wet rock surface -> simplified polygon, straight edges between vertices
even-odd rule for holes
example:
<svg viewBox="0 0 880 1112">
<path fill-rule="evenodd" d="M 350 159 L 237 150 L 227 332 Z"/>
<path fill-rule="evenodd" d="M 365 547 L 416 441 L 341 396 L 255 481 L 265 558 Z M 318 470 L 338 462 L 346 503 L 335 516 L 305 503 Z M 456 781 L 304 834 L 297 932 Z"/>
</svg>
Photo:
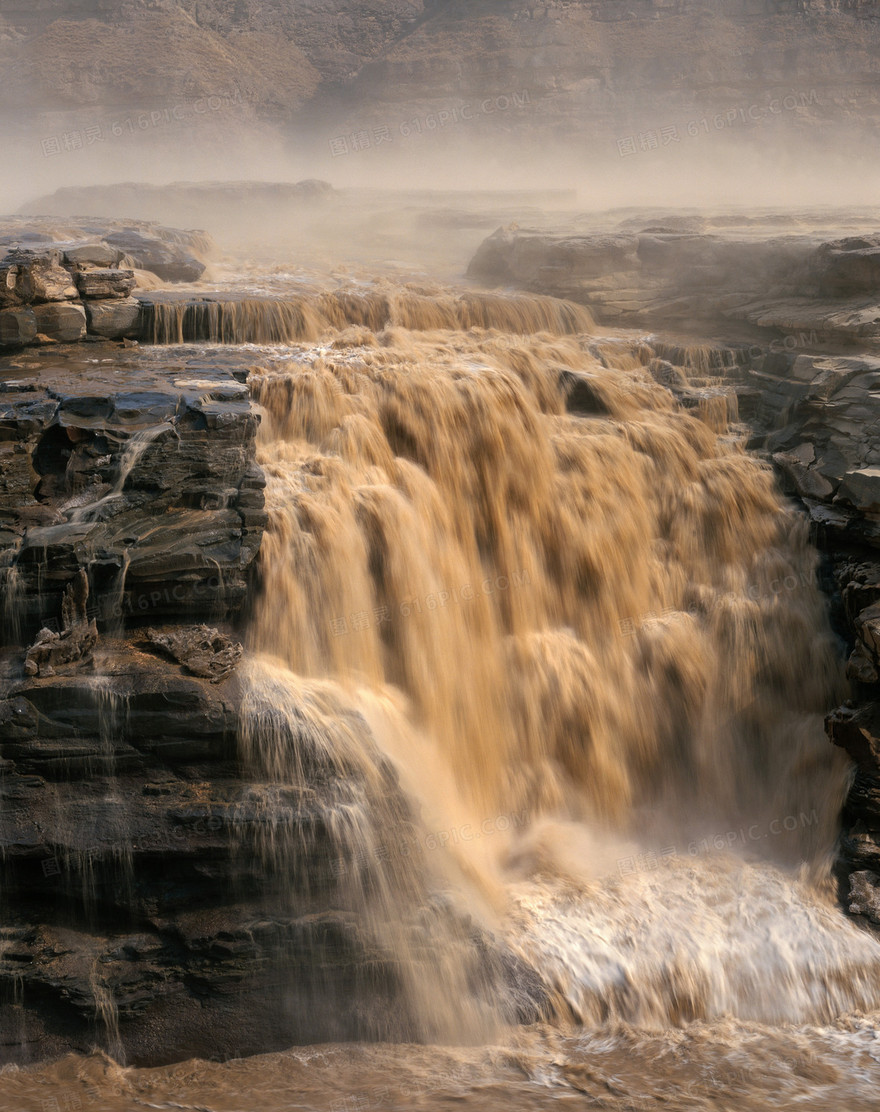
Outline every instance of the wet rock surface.
<svg viewBox="0 0 880 1112">
<path fill-rule="evenodd" d="M 59 616 L 63 591 L 82 567 L 88 571 L 93 606 L 100 625 L 120 620 L 153 622 L 167 616 L 229 621 L 241 611 L 265 519 L 262 504 L 263 479 L 254 461 L 257 421 L 245 388 L 222 363 L 199 358 L 171 360 L 151 370 L 136 349 L 126 352 L 113 345 L 94 344 L 86 348 L 49 348 L 0 361 L 0 540 L 7 597 L 14 600 L 22 627 L 32 629 Z"/>
<path fill-rule="evenodd" d="M 304 999 L 299 1022 L 321 1010 L 315 981 L 327 975 L 314 951 L 319 946 L 342 977 L 355 977 L 356 925 L 330 913 L 319 919 L 283 907 L 280 881 L 267 885 L 255 847 L 269 818 L 258 792 L 240 775 L 235 752 L 239 693 L 234 679 L 216 683 L 190 676 L 129 640 L 107 640 L 96 675 L 15 680 L 7 674 L 0 709 L 3 735 L 2 816 L 0 820 L 4 850 L 3 934 L 0 938 L 0 1055 L 31 1061 L 75 1048 L 86 1053 L 96 1039 L 142 1062 L 237 1051 L 248 1053 L 298 1037 L 295 1019 L 278 1029 L 284 997 L 294 990 Z M 290 799 L 290 813 L 308 834 L 315 817 L 304 798 Z M 288 961 L 296 972 L 295 987 L 279 984 L 276 968 Z M 112 998 L 112 1014 L 100 1010 Z"/>
<path fill-rule="evenodd" d="M 789 493 L 802 502 L 813 523 L 814 540 L 825 558 L 824 586 L 830 600 L 832 619 L 841 641 L 852 698 L 828 717 L 826 727 L 831 741 L 845 750 L 856 765 L 855 778 L 844 807 L 837 869 L 841 902 L 851 912 L 876 928 L 876 909 L 880 895 L 880 721 L 880 511 L 877 473 L 880 460 L 880 354 L 823 356 L 791 353 L 766 356 L 751 372 L 751 385 L 760 392 L 766 433 L 755 439 L 771 456 Z"/>
<path fill-rule="evenodd" d="M 98 344 L 85 348 L 46 348 L 0 360 L 0 548 L 4 648 L 0 649 L 0 842 L 4 858 L 0 946 L 0 1059 L 31 1060 L 108 1040 L 107 1026 L 121 1025 L 123 1046 L 144 1058 L 168 1058 L 176 1041 L 204 1054 L 210 1050 L 210 1033 L 244 1008 L 269 1017 L 269 999 L 281 991 L 266 971 L 269 952 L 302 948 L 313 935 L 351 934 L 342 920 L 315 925 L 270 916 L 256 899 L 258 866 L 252 854 L 235 848 L 265 820 L 237 765 L 238 664 L 242 650 L 232 631 L 244 605 L 263 528 L 262 476 L 253 459 L 257 419 L 233 370 L 203 357 L 147 363 L 142 352 Z M 247 1045 L 256 1051 L 265 1029 Z M 243 981 L 247 1006 L 236 995 Z M 114 999 L 112 1016 L 100 1009 Z"/>
</svg>

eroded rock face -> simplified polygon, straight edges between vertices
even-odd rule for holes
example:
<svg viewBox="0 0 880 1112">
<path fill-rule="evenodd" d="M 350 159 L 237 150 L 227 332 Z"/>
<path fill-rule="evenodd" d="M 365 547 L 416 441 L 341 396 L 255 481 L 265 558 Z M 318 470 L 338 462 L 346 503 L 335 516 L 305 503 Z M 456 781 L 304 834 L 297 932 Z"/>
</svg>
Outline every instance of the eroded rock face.
<svg viewBox="0 0 880 1112">
<path fill-rule="evenodd" d="M 121 250 L 106 243 L 100 241 L 93 243 L 89 243 L 67 246 L 63 247 L 63 256 L 66 263 L 72 267 L 102 268 L 115 267 L 121 260 L 124 254 Z"/>
<path fill-rule="evenodd" d="M 320 1008 L 317 987 L 307 988 L 314 948 L 334 937 L 340 982 L 365 958 L 344 915 L 315 920 L 312 905 L 282 900 L 283 884 L 263 886 L 257 850 L 266 813 L 239 767 L 236 741 L 240 690 L 235 671 L 242 651 L 231 626 L 243 606 L 263 527 L 262 476 L 254 461 L 255 417 L 244 386 L 224 367 L 173 361 L 157 369 L 111 345 L 91 345 L 88 362 L 76 365 L 77 348 L 64 349 L 63 359 L 38 348 L 24 360 L 0 359 L 0 577 L 3 581 L 3 643 L 0 647 L 0 839 L 5 863 L 0 901 L 0 1060 L 31 1060 L 111 1042 L 96 1016 L 95 970 L 116 1002 L 123 1052 L 146 1061 L 175 1059 L 181 1046 L 201 1055 L 213 1053 L 218 1029 L 230 1030 L 228 1054 L 296 1040 L 298 1023 Z M 280 1034 L 269 1020 L 291 991 L 269 967 L 284 965 L 290 953 L 299 954 L 302 1004 Z M 305 828 L 321 820 L 301 799 L 295 802 Z M 328 1010 L 327 1035 L 336 1033 Z"/>
<path fill-rule="evenodd" d="M 20 249 L 9 253 L 0 263 L 0 298 L 4 297 L 12 304 L 19 303 L 63 301 L 77 298 L 78 294 L 69 271 L 59 265 L 60 251 L 36 251 Z"/>
<path fill-rule="evenodd" d="M 753 447 L 769 454 L 778 467 L 784 488 L 801 502 L 812 521 L 814 541 L 824 557 L 823 582 L 830 601 L 832 620 L 846 648 L 846 674 L 851 686 L 851 700 L 830 714 L 825 725 L 831 742 L 845 750 L 856 766 L 855 778 L 844 807 L 837 869 L 842 906 L 876 928 L 876 910 L 880 903 L 880 626 L 880 507 L 876 487 L 880 458 L 880 358 L 874 355 L 819 355 L 771 353 L 750 361 L 740 387 L 759 399 L 753 418 Z"/>
<path fill-rule="evenodd" d="M 368 1018 L 347 1006 L 366 963 L 374 970 L 377 1025 L 383 1008 L 393 1015 L 394 971 L 377 963 L 351 914 L 333 908 L 333 861 L 318 852 L 330 816 L 312 789 L 284 789 L 284 826 L 274 826 L 266 788 L 243 774 L 236 759 L 241 693 L 236 676 L 216 682 L 182 674 L 178 665 L 141 649 L 137 638 L 104 640 L 97 676 L 60 676 L 4 683 L 0 714 L 5 773 L 0 779 L 0 835 L 4 848 L 3 924 L 0 928 L 0 1052 L 4 1059 L 35 1060 L 75 1050 L 86 1054 L 95 1041 L 138 1063 L 257 1053 L 313 1038 L 354 1038 Z M 260 857 L 265 837 L 295 837 L 303 847 L 295 872 L 272 874 Z M 114 999 L 119 1041 L 95 1015 L 99 991 Z M 314 772 L 327 785 L 340 775 L 329 766 Z"/>
<path fill-rule="evenodd" d="M 100 346 L 91 344 L 78 376 L 75 352 L 66 351 L 63 360 L 53 360 L 51 348 L 35 354 L 36 367 L 0 370 L 0 542 L 6 550 L 5 562 L 22 598 L 20 612 L 23 628 L 35 629 L 59 615 L 63 591 L 82 567 L 88 570 L 98 624 L 126 619 L 155 623 L 159 617 L 230 621 L 241 609 L 265 520 L 262 498 L 263 477 L 254 463 L 256 422 L 245 387 L 220 363 L 189 370 L 186 361 L 155 372 L 138 361 L 137 348 L 127 353 L 111 346 L 107 365 L 100 362 Z"/>
<path fill-rule="evenodd" d="M 121 298 L 128 298 L 136 284 L 135 276 L 133 270 L 113 269 L 94 269 L 79 270 L 75 275 L 76 286 L 82 297 L 97 300 Z"/>
<path fill-rule="evenodd" d="M 40 630 L 36 641 L 27 651 L 24 668 L 27 675 L 44 677 L 70 671 L 82 671 L 91 669 L 94 664 L 93 650 L 98 640 L 97 624 L 94 618 L 88 620 L 87 609 L 89 590 L 88 576 L 82 567 L 66 589 L 62 601 L 61 632 L 47 629 Z"/>
</svg>

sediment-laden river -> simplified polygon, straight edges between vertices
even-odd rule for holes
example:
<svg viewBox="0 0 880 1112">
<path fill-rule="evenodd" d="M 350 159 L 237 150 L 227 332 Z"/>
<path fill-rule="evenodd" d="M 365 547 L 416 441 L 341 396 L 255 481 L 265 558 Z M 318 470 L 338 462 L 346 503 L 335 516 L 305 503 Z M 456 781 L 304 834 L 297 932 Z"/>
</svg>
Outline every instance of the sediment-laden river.
<svg viewBox="0 0 880 1112">
<path fill-rule="evenodd" d="M 305 308 L 154 309 L 158 341 L 251 340 L 236 349 L 262 420 L 258 445 L 270 522 L 260 550 L 261 584 L 247 630 L 239 756 L 267 817 L 259 843 L 241 846 L 296 900 L 316 854 L 333 874 L 326 905 L 349 916 L 376 969 L 310 998 L 311 1009 L 352 1013 L 361 1041 L 299 1047 L 277 1054 L 134 1069 L 99 1052 L 0 1072 L 0 1109 L 21 1112 L 91 1109 L 311 1110 L 588 1108 L 626 1110 L 876 1109 L 880 1062 L 880 944 L 843 916 L 830 881 L 831 858 L 848 772 L 823 733 L 823 714 L 841 697 L 841 674 L 804 522 L 777 490 L 771 471 L 747 453 L 731 397 L 708 389 L 703 403 L 685 411 L 663 381 L 671 366 L 641 341 L 597 336 L 587 316 L 547 299 L 459 298 L 409 292 L 379 297 L 329 295 Z M 305 834 L 294 801 L 307 797 L 322 821 Z M 140 354 L 154 372 L 170 349 L 152 346 Z"/>
</svg>

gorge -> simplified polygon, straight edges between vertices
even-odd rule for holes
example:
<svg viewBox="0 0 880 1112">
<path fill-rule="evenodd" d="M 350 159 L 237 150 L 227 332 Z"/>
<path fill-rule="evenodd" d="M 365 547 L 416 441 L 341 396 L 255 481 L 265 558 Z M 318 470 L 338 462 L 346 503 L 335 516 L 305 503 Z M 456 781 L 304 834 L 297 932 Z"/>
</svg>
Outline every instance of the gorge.
<svg viewBox="0 0 880 1112">
<path fill-rule="evenodd" d="M 877 821 L 878 385 L 872 212 L 827 213 L 802 234 L 771 213 L 758 231 L 734 213 L 605 213 L 585 221 L 548 212 L 540 228 L 493 229 L 520 201 L 475 199 L 442 219 L 474 244 L 470 283 L 405 273 L 407 263 L 340 273 L 211 256 L 207 237 L 184 240 L 207 270 L 176 283 L 136 265 L 137 326 L 126 339 L 9 345 L 2 369 L 3 761 L 2 1035 L 8 1108 L 39 1109 L 44 1098 L 118 1109 L 156 1100 L 232 1108 L 244 1084 L 271 1110 L 304 1093 L 313 1108 L 438 1107 L 453 1092 L 468 1106 L 653 1108 L 758 1107 L 772 1085 L 782 1108 L 873 1107 L 880 983 Z M 109 217 L 86 228 L 43 203 L 45 223 L 21 215 L 8 231 L 18 251 L 28 226 L 61 252 L 118 235 Z M 411 216 L 429 228 L 443 210 L 431 196 Z M 328 220 L 358 222 L 337 205 Z"/>
</svg>

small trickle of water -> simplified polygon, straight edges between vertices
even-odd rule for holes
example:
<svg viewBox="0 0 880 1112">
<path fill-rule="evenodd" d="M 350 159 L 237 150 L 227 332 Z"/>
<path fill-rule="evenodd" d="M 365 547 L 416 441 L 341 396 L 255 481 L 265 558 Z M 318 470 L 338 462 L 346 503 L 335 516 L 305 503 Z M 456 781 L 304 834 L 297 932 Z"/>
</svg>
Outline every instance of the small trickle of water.
<svg viewBox="0 0 880 1112">
<path fill-rule="evenodd" d="M 168 430 L 168 425 L 164 423 L 137 431 L 127 440 L 119 461 L 117 476 L 111 490 L 96 501 L 73 508 L 68 515 L 68 519 L 71 523 L 100 521 L 102 513 L 124 494 L 125 485 L 141 458 L 155 440 Z"/>
</svg>

